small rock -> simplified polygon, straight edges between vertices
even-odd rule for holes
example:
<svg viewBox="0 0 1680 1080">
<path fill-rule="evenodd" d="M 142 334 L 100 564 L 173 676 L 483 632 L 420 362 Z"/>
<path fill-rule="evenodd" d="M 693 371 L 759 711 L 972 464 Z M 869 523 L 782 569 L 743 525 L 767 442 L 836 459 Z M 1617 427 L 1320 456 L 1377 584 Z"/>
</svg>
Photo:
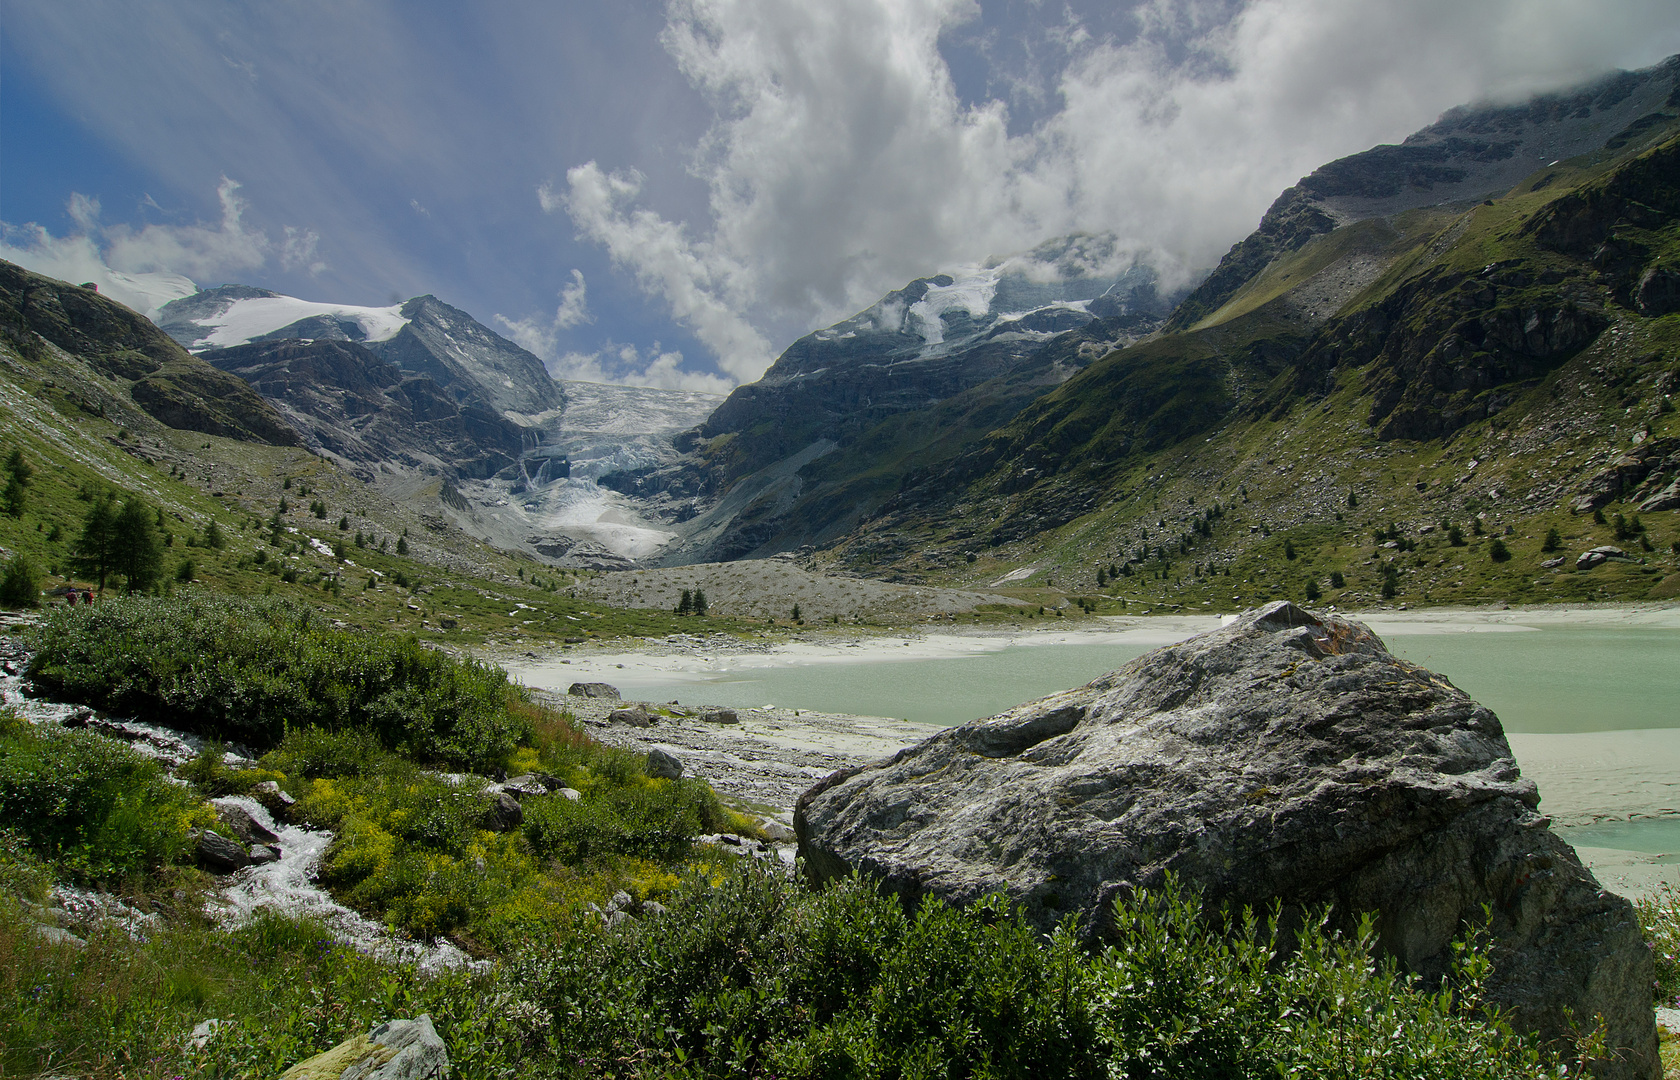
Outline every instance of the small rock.
<svg viewBox="0 0 1680 1080">
<path fill-rule="evenodd" d="M 575 682 L 568 688 L 568 695 L 589 698 L 599 698 L 611 700 L 621 700 L 621 694 L 617 688 L 609 684 L 601 682 Z"/>
<path fill-rule="evenodd" d="M 1576 570 L 1585 570 L 1590 569 L 1612 558 L 1619 559 L 1627 558 L 1625 552 L 1613 546 L 1600 546 L 1581 553 L 1576 559 Z"/>
<path fill-rule="evenodd" d="M 251 846 L 249 854 L 252 864 L 260 864 L 279 861 L 281 854 L 279 847 L 267 844 L 257 843 Z"/>
<path fill-rule="evenodd" d="M 219 1019 L 213 1018 L 202 1021 L 192 1029 L 187 1041 L 189 1047 L 195 1051 L 202 1050 L 210 1043 L 224 1022 Z"/>
<path fill-rule="evenodd" d="M 657 717 L 638 706 L 613 710 L 608 717 L 609 723 L 622 723 L 640 727 L 648 727 L 653 725 Z"/>
<path fill-rule="evenodd" d="M 654 917 L 666 914 L 668 910 L 666 906 L 656 901 L 649 900 L 643 902 L 640 906 L 640 914 L 644 917 Z"/>
<path fill-rule="evenodd" d="M 427 1013 L 412 1020 L 394 1020 L 378 1026 L 366 1035 L 355 1037 L 323 1053 L 296 1064 L 282 1074 L 281 1080 L 439 1080 L 449 1072 L 448 1051 L 435 1030 Z"/>
<path fill-rule="evenodd" d="M 206 829 L 198 832 L 196 836 L 196 855 L 200 864 L 215 873 L 231 873 L 251 864 L 251 859 L 246 849 L 237 842 Z"/>
<path fill-rule="evenodd" d="M 60 927 L 49 925 L 37 925 L 35 929 L 37 936 L 54 945 L 67 945 L 77 948 L 85 947 L 85 941 L 71 932 Z"/>
<path fill-rule="evenodd" d="M 85 728 L 94 717 L 93 711 L 86 709 L 79 709 L 63 720 L 62 725 L 67 728 Z"/>
<path fill-rule="evenodd" d="M 236 804 L 229 803 L 216 805 L 218 818 L 238 839 L 247 844 L 254 843 L 271 843 L 278 840 L 278 836 L 264 825 L 253 817 L 249 811 Z"/>
<path fill-rule="evenodd" d="M 650 777 L 676 780 L 682 776 L 683 768 L 679 760 L 669 753 L 659 748 L 653 748 L 647 753 L 646 774 Z"/>
<path fill-rule="evenodd" d="M 619 890 L 608 900 L 606 910 L 610 912 L 633 909 L 635 905 L 635 901 L 627 891 Z"/>
<path fill-rule="evenodd" d="M 735 710 L 729 709 L 713 709 L 701 713 L 700 718 L 703 722 L 715 724 L 735 724 L 739 722 L 739 717 Z"/>
<path fill-rule="evenodd" d="M 797 836 L 794 830 L 778 821 L 769 820 L 762 823 L 761 829 L 770 840 L 777 843 L 790 843 L 796 840 Z"/>
<path fill-rule="evenodd" d="M 568 787 L 560 787 L 556 793 L 570 801 L 579 801 L 582 797 L 582 793 L 576 789 Z"/>
<path fill-rule="evenodd" d="M 509 779 L 500 785 L 501 790 L 511 795 L 516 799 L 521 800 L 527 797 L 545 795 L 549 789 L 540 777 L 534 774 L 524 774 Z"/>
<path fill-rule="evenodd" d="M 269 780 L 261 782 L 254 787 L 252 793 L 255 798 L 273 813 L 283 813 L 288 808 L 295 804 L 295 799 L 281 789 L 277 781 Z"/>
<path fill-rule="evenodd" d="M 520 826 L 523 821 L 523 811 L 519 801 L 510 794 L 504 791 L 497 793 L 481 817 L 479 823 L 481 828 L 495 832 L 508 832 Z"/>
<path fill-rule="evenodd" d="M 1561 566 L 1565 561 L 1564 557 L 1560 556 L 1552 559 L 1543 561 L 1540 565 L 1542 568 L 1553 569 Z"/>
</svg>

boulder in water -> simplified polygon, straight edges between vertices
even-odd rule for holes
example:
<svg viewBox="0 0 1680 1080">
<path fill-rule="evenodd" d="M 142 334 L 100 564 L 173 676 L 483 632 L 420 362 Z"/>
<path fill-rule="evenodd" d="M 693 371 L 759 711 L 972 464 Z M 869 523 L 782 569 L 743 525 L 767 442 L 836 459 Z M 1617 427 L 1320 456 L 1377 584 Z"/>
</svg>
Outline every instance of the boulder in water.
<svg viewBox="0 0 1680 1080">
<path fill-rule="evenodd" d="M 1204 635 L 1151 652 L 1087 685 L 947 730 L 876 764 L 836 773 L 801 796 L 794 819 L 806 871 L 818 883 L 860 871 L 912 903 L 929 896 L 961 905 L 1001 891 L 1044 930 L 1074 914 L 1091 939 L 1104 936 L 1117 898 L 1175 875 L 1213 903 L 1262 909 L 1279 900 L 1288 914 L 1327 904 L 1342 928 L 1375 911 L 1380 948 L 1433 986 L 1449 968 L 1452 940 L 1490 912 L 1491 999 L 1510 1010 L 1516 1026 L 1558 1041 L 1570 1036 L 1569 1010 L 1588 1025 L 1601 1014 L 1619 1061 L 1599 1067 L 1601 1077 L 1652 1078 L 1660 1075 L 1651 1001 L 1652 962 L 1630 902 L 1605 891 L 1539 812 L 1536 786 L 1521 776 L 1497 718 L 1442 677 L 1393 656 L 1366 626 L 1277 602 Z"/>
<path fill-rule="evenodd" d="M 251 864 L 252 860 L 246 849 L 238 842 L 206 829 L 198 832 L 194 838 L 196 858 L 200 865 L 216 873 L 231 873 Z"/>
</svg>

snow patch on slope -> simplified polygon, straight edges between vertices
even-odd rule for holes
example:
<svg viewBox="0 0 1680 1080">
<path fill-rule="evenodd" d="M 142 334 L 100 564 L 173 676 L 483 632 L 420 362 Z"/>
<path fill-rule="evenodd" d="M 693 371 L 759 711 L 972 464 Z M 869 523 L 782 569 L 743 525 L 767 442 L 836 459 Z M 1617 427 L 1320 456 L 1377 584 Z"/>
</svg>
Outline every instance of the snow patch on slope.
<svg viewBox="0 0 1680 1080">
<path fill-rule="evenodd" d="M 304 319 L 320 316 L 357 324 L 364 334 L 364 343 L 390 340 L 409 322 L 401 313 L 402 304 L 379 308 L 312 302 L 286 296 L 271 296 L 233 300 L 220 312 L 191 320 L 207 332 L 190 346 L 195 349 L 231 347 L 244 344 Z"/>
</svg>

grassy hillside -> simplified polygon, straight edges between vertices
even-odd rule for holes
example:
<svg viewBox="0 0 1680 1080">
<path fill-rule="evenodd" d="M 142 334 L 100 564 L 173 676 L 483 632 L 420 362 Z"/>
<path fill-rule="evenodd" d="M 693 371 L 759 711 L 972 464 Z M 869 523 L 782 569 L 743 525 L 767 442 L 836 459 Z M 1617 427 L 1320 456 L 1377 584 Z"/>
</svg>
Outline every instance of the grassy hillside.
<svg viewBox="0 0 1680 1080">
<path fill-rule="evenodd" d="M 681 617 L 666 612 L 614 610 L 570 595 L 589 572 L 559 573 L 495 552 L 434 515 L 389 498 L 285 438 L 234 437 L 166 423 L 137 403 L 130 390 L 137 384 L 109 361 L 132 336 L 197 378 L 200 368 L 232 381 L 155 335 L 141 317 L 87 293 L 84 308 L 62 303 L 65 319 L 50 337 L 14 320 L 0 336 L 0 463 L 18 452 L 29 474 L 15 511 L 0 507 L 0 563 L 21 555 L 36 568 L 40 603 L 62 603 L 53 590 L 93 588 L 96 580 L 76 563 L 75 554 L 88 516 L 103 496 L 142 503 L 151 515 L 161 554 L 161 579 L 152 591 L 168 592 L 189 586 L 236 595 L 273 595 L 305 601 L 346 625 L 406 631 L 440 643 L 500 646 L 708 629 L 739 630 L 745 625 L 729 619 Z M 58 295 L 84 292 L 63 283 L 50 283 Z M 119 575 L 107 583 L 112 592 L 124 588 Z"/>
<path fill-rule="evenodd" d="M 1422 208 L 1267 245 L 1268 259 L 1237 259 L 1217 290 L 1198 292 L 1174 320 L 1182 329 L 1107 355 L 896 496 L 836 548 L 837 565 L 883 567 L 942 583 L 980 583 L 1025 566 L 1038 571 L 1021 585 L 1053 586 L 1093 610 L 1232 609 L 1277 595 L 1353 604 L 1673 599 L 1680 594 L 1680 512 L 1637 508 L 1680 470 L 1680 420 L 1671 397 L 1680 387 L 1680 139 L 1677 107 L 1611 147 L 1540 170 L 1499 198 L 1468 206 Z M 1576 570 L 1577 555 L 1596 546 L 1618 546 L 1628 557 Z"/>
</svg>

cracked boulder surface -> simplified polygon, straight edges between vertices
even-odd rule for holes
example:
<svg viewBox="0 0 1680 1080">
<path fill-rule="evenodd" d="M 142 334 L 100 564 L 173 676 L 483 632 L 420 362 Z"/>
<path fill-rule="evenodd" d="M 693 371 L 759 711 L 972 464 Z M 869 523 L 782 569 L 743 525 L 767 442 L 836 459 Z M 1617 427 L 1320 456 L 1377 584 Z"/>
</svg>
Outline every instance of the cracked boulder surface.
<svg viewBox="0 0 1680 1080">
<path fill-rule="evenodd" d="M 818 883 L 860 871 L 912 905 L 929 896 L 962 906 L 992 892 L 1004 893 L 1044 930 L 1073 914 L 1093 944 L 1105 936 L 1115 900 L 1178 876 L 1215 905 L 1263 909 L 1279 901 L 1288 919 L 1315 905 L 1331 905 L 1334 925 L 1350 929 L 1362 912 L 1378 913 L 1379 948 L 1432 985 L 1450 968 L 1452 939 L 1491 913 L 1492 999 L 1512 1011 L 1514 1026 L 1560 1042 L 1571 1033 L 1570 1017 L 1604 1016 L 1610 1046 L 1622 1053 L 1597 1071 L 1601 1077 L 1660 1077 L 1651 1001 L 1652 963 L 1630 902 L 1604 890 L 1539 812 L 1537 786 L 1521 776 L 1497 716 L 1438 675 L 1397 658 L 1363 624 L 1275 602 L 1213 632 L 1153 651 L 1081 687 L 939 733 L 880 762 L 835 773 L 800 797 L 794 821 L 807 874 Z"/>
</svg>

